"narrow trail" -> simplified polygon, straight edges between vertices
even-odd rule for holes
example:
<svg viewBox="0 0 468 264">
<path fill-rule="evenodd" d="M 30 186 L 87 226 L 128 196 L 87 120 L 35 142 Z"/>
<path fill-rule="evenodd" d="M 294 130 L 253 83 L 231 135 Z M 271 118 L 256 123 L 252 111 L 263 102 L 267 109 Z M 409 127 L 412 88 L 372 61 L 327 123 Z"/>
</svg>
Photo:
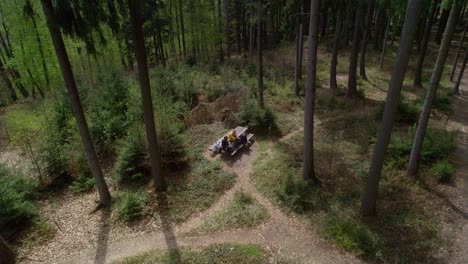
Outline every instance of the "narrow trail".
<svg viewBox="0 0 468 264">
<path fill-rule="evenodd" d="M 455 185 L 446 195 L 448 204 L 464 219 L 464 225 L 460 228 L 455 235 L 454 251 L 449 260 L 449 263 L 468 263 L 468 75 L 465 74 L 460 87 L 460 96 L 456 97 L 453 108 L 453 114 L 452 119 L 454 125 L 458 131 L 458 135 L 456 143 L 456 149 L 454 159 L 456 169 L 455 180 Z"/>
<path fill-rule="evenodd" d="M 150 250 L 161 249 L 168 249 L 178 251 L 182 247 L 197 248 L 219 243 L 243 243 L 259 245 L 269 251 L 274 258 L 285 257 L 295 259 L 303 263 L 362 263 L 357 258 L 330 245 L 321 238 L 308 222 L 293 216 L 286 215 L 271 203 L 268 199 L 258 192 L 250 180 L 253 166 L 259 155 L 258 145 L 254 144 L 250 149 L 242 152 L 234 159 L 222 160 L 222 168 L 226 171 L 237 175 L 237 181 L 234 187 L 228 191 L 211 207 L 200 214 L 193 217 L 179 226 L 173 228 L 169 225 L 163 225 L 163 230 L 130 239 L 109 244 L 104 247 L 97 245 L 66 258 L 59 263 L 107 263 Z M 269 218 L 266 222 L 259 226 L 252 228 L 225 231 L 203 234 L 191 234 L 190 232 L 202 223 L 207 218 L 217 212 L 233 199 L 234 193 L 239 190 L 249 193 L 268 210 Z M 281 138 L 279 142 L 284 141 L 301 132 L 301 128 Z M 207 151 L 204 156 L 209 159 L 216 159 Z M 275 258 L 270 261 L 275 264 Z"/>
</svg>

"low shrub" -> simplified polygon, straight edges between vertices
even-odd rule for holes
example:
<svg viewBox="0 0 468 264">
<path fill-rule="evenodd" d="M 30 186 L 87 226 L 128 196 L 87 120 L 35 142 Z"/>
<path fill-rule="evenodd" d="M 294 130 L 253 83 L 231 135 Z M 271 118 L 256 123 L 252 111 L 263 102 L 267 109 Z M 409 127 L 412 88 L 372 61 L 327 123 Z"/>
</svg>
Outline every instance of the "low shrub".
<svg viewBox="0 0 468 264">
<path fill-rule="evenodd" d="M 449 183 L 453 181 L 453 177 L 455 172 L 453 165 L 451 165 L 447 159 L 445 159 L 439 161 L 433 165 L 431 171 L 433 175 L 437 178 L 440 183 Z"/>
<path fill-rule="evenodd" d="M 352 108 L 351 102 L 348 100 L 339 99 L 338 100 L 336 96 L 331 96 L 327 98 L 322 98 L 318 99 L 318 107 L 324 109 L 333 111 L 338 110 L 351 110 Z"/>
<path fill-rule="evenodd" d="M 36 207 L 33 201 L 35 190 L 35 186 L 24 179 L 20 178 L 23 176 L 16 175 L 4 167 L 0 165 L 0 236 L 1 236 L 7 239 L 13 238 L 18 232 L 31 225 L 37 216 Z"/>
<path fill-rule="evenodd" d="M 417 108 L 406 103 L 400 102 L 398 108 L 396 116 L 395 122 L 401 124 L 407 124 L 411 125 L 416 123 L 418 120 L 419 116 L 419 112 Z M 384 112 L 385 104 L 384 102 L 379 105 L 379 106 L 377 110 L 376 117 L 376 119 L 380 121 L 382 118 Z"/>
<path fill-rule="evenodd" d="M 127 136 L 119 142 L 117 149 L 117 158 L 114 169 L 114 176 L 117 183 L 126 185 L 136 183 L 141 183 L 145 179 L 149 172 L 149 155 L 147 149 L 147 143 L 143 129 L 141 126 L 134 126 L 129 129 Z"/>
<path fill-rule="evenodd" d="M 94 88 L 89 90 L 86 101 L 86 107 L 89 113 L 91 123 L 90 127 L 90 131 L 94 140 L 98 154 L 103 154 L 109 151 L 113 151 L 114 143 L 116 139 L 120 138 L 124 135 L 129 123 L 127 117 L 129 91 L 129 87 L 123 78 L 121 72 L 115 70 L 108 72 L 101 72 L 98 76 L 97 83 Z"/>
<path fill-rule="evenodd" d="M 423 146 L 421 152 L 421 161 L 424 163 L 432 163 L 437 161 L 446 159 L 454 149 L 455 145 L 455 133 L 437 129 L 428 128 L 424 140 Z M 387 156 L 387 163 L 391 166 L 397 168 L 404 168 L 407 164 L 409 160 L 409 156 L 411 153 L 412 146 L 415 133 L 415 127 L 409 129 L 408 133 L 405 135 L 398 135 L 394 133 L 388 147 Z"/>
<path fill-rule="evenodd" d="M 440 95 L 435 98 L 433 104 L 434 108 L 446 113 L 450 113 L 452 109 L 451 107 L 451 103 L 450 98 L 448 95 Z"/>
<path fill-rule="evenodd" d="M 123 192 L 116 195 L 115 210 L 116 216 L 119 221 L 126 222 L 130 222 L 139 219 L 143 214 L 145 204 L 147 200 L 147 196 L 143 193 Z"/>
<path fill-rule="evenodd" d="M 328 202 L 325 196 L 321 193 L 317 187 L 299 178 L 292 173 L 294 172 L 289 172 L 288 174 L 276 191 L 277 198 L 289 208 L 294 211 L 298 213 L 305 213 L 317 210 L 318 209 L 324 209 L 328 207 Z"/>
<path fill-rule="evenodd" d="M 330 215 L 325 218 L 324 229 L 325 236 L 332 240 L 340 247 L 359 256 L 366 258 L 378 259 L 381 258 L 383 245 L 378 236 L 369 227 L 364 224 L 358 223 L 351 219 L 346 217 L 335 215 Z"/>
<path fill-rule="evenodd" d="M 150 168 L 147 138 L 143 125 L 136 124 L 130 128 L 126 137 L 119 142 L 117 149 L 117 160 L 114 169 L 114 175 L 117 182 L 122 184 L 141 183 L 148 179 Z M 157 112 L 156 119 L 156 124 L 159 150 L 161 157 L 163 168 L 174 170 L 186 166 L 188 159 L 187 139 L 182 134 L 182 124 L 177 117 L 177 112 L 168 106 L 165 108 L 160 105 Z"/>
<path fill-rule="evenodd" d="M 408 133 L 408 135 L 400 136 L 394 133 L 391 138 L 391 142 L 388 146 L 386 158 L 387 164 L 393 168 L 404 169 L 407 165 L 409 160 L 409 156 L 411 152 L 412 146 L 413 133 Z"/>
<path fill-rule="evenodd" d="M 95 180 L 92 175 L 88 165 L 87 160 L 83 152 L 78 156 L 78 158 L 76 162 L 78 166 L 78 175 L 74 180 L 71 186 L 72 191 L 78 193 L 86 192 L 92 189 L 95 185 Z"/>
<path fill-rule="evenodd" d="M 248 99 L 244 101 L 244 102 L 238 115 L 238 118 L 241 124 L 242 125 L 247 126 L 253 131 L 260 133 L 276 134 L 279 130 L 276 121 L 276 117 L 274 113 L 270 108 L 266 107 L 263 109 L 261 109 L 256 101 L 252 99 Z"/>
<path fill-rule="evenodd" d="M 447 159 L 447 158 L 452 152 L 455 148 L 455 142 L 456 132 L 449 132 L 445 130 L 440 129 L 436 129 L 428 128 L 426 134 L 423 146 L 421 155 L 423 161 L 428 162 L 433 162 L 439 160 Z"/>
</svg>

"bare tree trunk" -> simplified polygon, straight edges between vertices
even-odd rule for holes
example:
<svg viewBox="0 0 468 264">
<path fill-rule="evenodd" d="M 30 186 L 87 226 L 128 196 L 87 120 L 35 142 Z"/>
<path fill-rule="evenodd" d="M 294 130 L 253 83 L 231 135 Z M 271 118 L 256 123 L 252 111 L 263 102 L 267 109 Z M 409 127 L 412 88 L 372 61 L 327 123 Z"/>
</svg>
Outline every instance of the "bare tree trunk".
<svg viewBox="0 0 468 264">
<path fill-rule="evenodd" d="M 177 39 L 178 47 L 180 55 L 181 58 L 183 56 L 183 52 L 182 48 L 181 39 L 180 34 L 181 36 L 180 27 L 179 21 L 181 14 L 180 15 L 176 6 L 175 11 L 176 21 Z"/>
<path fill-rule="evenodd" d="M 35 32 L 36 40 L 38 44 L 38 48 L 40 53 L 42 63 L 42 67 L 44 72 L 44 75 L 46 83 L 47 88 L 49 88 L 50 84 L 50 80 L 49 75 L 47 64 L 45 58 L 43 46 L 42 41 L 40 37 L 39 32 L 37 26 L 37 22 L 35 17 L 34 16 L 32 17 L 33 27 Z"/>
<path fill-rule="evenodd" d="M 444 9 L 443 8 L 439 21 L 438 29 L 436 33 L 436 37 L 435 39 L 436 43 L 440 45 L 441 43 L 442 38 L 445 27 L 446 29 L 447 20 L 448 22 L 449 12 L 451 11 Z"/>
<path fill-rule="evenodd" d="M 302 13 L 304 13 L 303 9 L 304 9 L 303 5 L 301 5 L 301 14 L 299 28 L 299 37 L 300 35 L 299 44 L 299 49 L 298 56 L 299 54 L 298 74 L 299 80 L 302 80 L 302 76 L 303 54 L 303 43 L 304 45 L 303 36 L 303 28 L 304 20 L 302 17 Z"/>
<path fill-rule="evenodd" d="M 422 87 L 422 72 L 424 67 L 424 63 L 428 46 L 429 41 L 435 16 L 436 11 L 439 4 L 439 0 L 434 0 L 431 9 L 425 29 L 421 47 L 420 52 L 418 56 L 418 61 L 416 66 L 414 82 L 413 85 L 418 88 Z"/>
<path fill-rule="evenodd" d="M 252 57 L 253 55 L 254 32 L 253 32 L 254 30 L 252 26 L 249 26 L 249 57 Z"/>
<path fill-rule="evenodd" d="M 3 264 L 12 264 L 16 263 L 16 255 L 15 253 L 3 238 L 0 235 L 0 263 Z"/>
<path fill-rule="evenodd" d="M 196 61 L 197 57 L 196 49 L 196 45 L 195 26 L 195 21 L 193 11 L 193 0 L 189 0 L 189 10 L 190 20 L 191 28 L 190 26 L 191 31 L 192 47 L 192 53 L 191 55 L 193 60 Z"/>
<path fill-rule="evenodd" d="M 231 38 L 230 25 L 231 21 L 230 6 L 230 0 L 225 0 L 225 4 L 226 20 L 226 33 L 225 31 L 226 36 L 227 54 L 228 59 L 230 58 L 231 54 Z"/>
<path fill-rule="evenodd" d="M 330 89 L 333 90 L 337 90 L 337 75 L 338 55 L 338 46 L 340 38 L 341 31 L 341 27 L 342 23 L 341 24 L 340 17 L 341 15 L 338 11 L 336 14 L 336 18 L 335 33 L 332 51 L 332 55 L 330 69 Z"/>
<path fill-rule="evenodd" d="M 3 65 L 3 63 L 0 59 L 0 72 L 5 85 L 7 91 L 12 101 L 15 102 L 18 100 L 18 97 L 15 90 L 14 90 L 13 86 L 5 69 Z"/>
<path fill-rule="evenodd" d="M 222 30 L 223 32 L 222 25 L 222 20 L 223 22 L 222 15 L 222 9 L 221 0 L 217 0 L 218 16 L 218 22 L 219 44 L 218 42 L 219 48 L 219 58 L 221 63 L 224 62 L 224 54 L 222 37 Z"/>
<path fill-rule="evenodd" d="M 241 37 L 241 7 L 240 0 L 235 0 L 236 16 L 236 33 L 237 49 L 239 54 L 243 53 L 242 52 Z"/>
<path fill-rule="evenodd" d="M 263 9 L 262 4 L 262 0 L 257 0 L 258 16 L 258 23 L 257 27 L 258 27 L 257 41 L 258 49 L 257 47 L 258 61 L 258 88 L 259 104 L 262 108 L 264 107 L 263 88 L 263 59 L 262 38 L 262 13 Z"/>
<path fill-rule="evenodd" d="M 400 99 L 401 91 L 408 64 L 418 20 L 418 15 L 422 5 L 423 0 L 410 0 L 408 3 L 397 56 L 387 94 L 384 112 L 377 139 L 364 192 L 362 197 L 361 208 L 361 214 L 364 216 L 372 216 L 376 215 L 376 206 L 378 194 L 378 188 L 386 152 L 390 139 L 392 130 Z"/>
<path fill-rule="evenodd" d="M 360 30 L 362 7 L 357 7 L 355 18 L 354 26 L 353 41 L 352 48 L 350 56 L 349 70 L 348 83 L 348 90 L 347 97 L 351 98 L 355 97 L 357 93 L 357 62 L 359 49 L 360 37 Z"/>
<path fill-rule="evenodd" d="M 385 34 L 382 47 L 382 52 L 380 58 L 380 69 L 382 69 L 384 63 L 386 50 L 388 38 L 389 30 L 392 22 L 391 19 L 388 19 L 386 28 L 385 33 Z"/>
<path fill-rule="evenodd" d="M 182 40 L 183 52 L 183 56 L 186 57 L 186 49 L 185 32 L 184 24 L 183 9 L 182 0 L 179 0 L 179 10 L 180 18 L 181 28 Z"/>
<path fill-rule="evenodd" d="M 468 21 L 465 26 L 464 32 L 463 33 L 462 38 L 460 42 L 458 47 L 456 56 L 454 60 L 450 77 L 450 80 L 453 81 L 459 58 L 465 40 L 466 34 L 468 27 Z"/>
<path fill-rule="evenodd" d="M 367 80 L 365 64 L 366 64 L 366 56 L 367 46 L 372 25 L 372 20 L 374 12 L 376 1 L 377 0 L 371 0 L 368 7 L 365 24 L 365 27 L 361 44 L 360 57 L 360 76 L 365 80 Z"/>
<path fill-rule="evenodd" d="M 421 151 L 427 127 L 429 119 L 433 101 L 436 96 L 437 90 L 439 86 L 448 54 L 456 23 L 461 10 L 461 0 L 455 0 L 452 5 L 444 35 L 439 51 L 435 67 L 433 71 L 429 88 L 428 88 L 425 100 L 418 124 L 408 167 L 408 177 L 417 178 L 419 169 Z"/>
<path fill-rule="evenodd" d="M 297 21 L 298 21 L 298 26 L 296 38 L 296 63 L 295 68 L 296 66 L 295 73 L 295 95 L 298 96 L 300 91 L 299 82 L 302 78 L 302 67 L 303 39 L 303 24 L 301 15 Z M 303 10 L 301 6 L 301 14 Z"/>
<path fill-rule="evenodd" d="M 463 77 L 467 62 L 468 56 L 468 50 L 465 50 L 465 54 L 464 59 L 462 66 L 458 75 L 457 81 L 454 87 L 454 92 L 456 95 L 460 95 L 460 90 L 459 88 Z"/>
<path fill-rule="evenodd" d="M 315 106 L 316 88 L 317 78 L 316 74 L 317 68 L 317 55 L 319 23 L 320 4 L 320 0 L 311 0 L 308 43 L 307 64 L 307 83 L 305 93 L 306 94 L 305 103 L 304 132 L 304 168 L 303 173 L 304 180 L 315 183 L 319 182 L 315 175 L 314 148 L 314 118 Z"/>
<path fill-rule="evenodd" d="M 72 69 L 63 39 L 58 26 L 54 19 L 54 8 L 51 0 L 41 0 L 41 3 L 56 53 L 68 93 L 73 111 L 79 130 L 81 138 L 85 151 L 90 169 L 96 181 L 96 185 L 100 198 L 99 207 L 109 207 L 111 204 L 111 196 L 104 178 L 102 172 L 88 127 L 77 89 Z"/>
<path fill-rule="evenodd" d="M 135 53 L 137 60 L 140 84 L 141 88 L 143 111 L 147 137 L 149 147 L 152 177 L 154 177 L 156 189 L 159 191 L 165 190 L 165 185 L 164 178 L 162 174 L 161 159 L 158 145 L 155 125 L 151 91 L 145 47 L 140 7 L 140 0 L 128 0 L 131 20 L 133 31 L 132 29 L 135 49 Z"/>
</svg>

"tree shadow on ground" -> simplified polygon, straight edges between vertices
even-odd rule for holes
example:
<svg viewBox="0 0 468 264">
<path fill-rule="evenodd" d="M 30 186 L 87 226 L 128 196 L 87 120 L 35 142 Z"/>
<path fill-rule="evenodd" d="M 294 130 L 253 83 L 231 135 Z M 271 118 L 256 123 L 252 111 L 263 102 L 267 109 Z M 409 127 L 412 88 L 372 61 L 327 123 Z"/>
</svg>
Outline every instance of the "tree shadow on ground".
<svg viewBox="0 0 468 264">
<path fill-rule="evenodd" d="M 101 211 L 101 215 L 99 231 L 98 239 L 97 243 L 96 254 L 94 259 L 94 263 L 97 264 L 101 264 L 106 263 L 107 250 L 108 246 L 109 235 L 111 227 L 110 222 L 111 215 L 111 211 L 108 209 L 102 209 Z"/>
<path fill-rule="evenodd" d="M 181 258 L 180 248 L 179 248 L 175 234 L 173 229 L 169 207 L 167 194 L 164 192 L 157 195 L 157 200 L 159 209 L 159 213 L 164 236 L 168 250 L 170 253 L 169 255 L 170 259 L 170 263 L 181 263 L 182 259 Z"/>
</svg>

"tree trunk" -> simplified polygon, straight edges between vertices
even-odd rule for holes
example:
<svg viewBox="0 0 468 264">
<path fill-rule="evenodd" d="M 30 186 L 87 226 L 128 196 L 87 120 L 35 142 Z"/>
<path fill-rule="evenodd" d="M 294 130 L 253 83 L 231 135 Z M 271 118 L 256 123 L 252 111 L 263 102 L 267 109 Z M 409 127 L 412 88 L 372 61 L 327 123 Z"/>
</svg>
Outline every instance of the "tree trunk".
<svg viewBox="0 0 468 264">
<path fill-rule="evenodd" d="M 179 20 L 181 15 L 180 16 L 177 8 L 176 6 L 175 11 L 176 21 L 177 39 L 178 46 L 180 57 L 184 56 L 183 55 L 182 45 L 181 40 L 181 36 Z"/>
<path fill-rule="evenodd" d="M 254 30 L 252 26 L 249 26 L 249 57 L 252 57 L 253 56 L 254 34 Z"/>
<path fill-rule="evenodd" d="M 54 8 L 51 0 L 41 0 L 41 3 L 56 53 L 68 93 L 75 118 L 78 125 L 80 135 L 85 151 L 90 169 L 96 181 L 96 185 L 100 198 L 99 207 L 109 207 L 111 204 L 111 196 L 104 178 L 102 172 L 88 127 L 82 107 L 80 98 L 77 89 L 72 69 L 63 39 L 60 30 L 54 18 Z"/>
<path fill-rule="evenodd" d="M 465 55 L 464 60 L 462 66 L 458 75 L 457 81 L 454 87 L 454 92 L 456 95 L 460 95 L 460 90 L 459 88 L 463 77 L 467 62 L 468 56 L 468 50 L 465 50 Z"/>
<path fill-rule="evenodd" d="M 468 21 L 465 26 L 464 32 L 463 33 L 462 38 L 459 44 L 457 51 L 456 56 L 454 60 L 450 77 L 450 80 L 453 81 L 454 77 L 458 62 L 465 39 L 468 26 Z"/>
<path fill-rule="evenodd" d="M 263 88 L 263 60 L 262 39 L 262 13 L 263 9 L 262 4 L 262 0 L 257 0 L 258 15 L 257 20 L 258 20 L 257 27 L 258 32 L 257 37 L 257 41 L 258 49 L 257 47 L 258 63 L 258 98 L 260 107 L 262 108 L 264 107 Z"/>
<path fill-rule="evenodd" d="M 295 68 L 296 66 L 295 73 L 295 95 L 299 97 L 300 89 L 299 82 L 302 78 L 302 69 L 303 39 L 303 25 L 302 18 L 303 17 L 299 16 L 298 23 L 298 27 L 296 39 L 296 63 Z M 301 14 L 303 10 L 301 6 Z"/>
<path fill-rule="evenodd" d="M 137 60 L 142 99 L 143 111 L 147 137 L 149 147 L 151 167 L 151 172 L 155 182 L 156 188 L 159 192 L 165 190 L 165 185 L 164 178 L 162 174 L 161 159 L 159 151 L 159 147 L 157 141 L 157 137 L 155 125 L 151 91 L 148 69 L 144 38 L 142 26 L 142 20 L 140 12 L 140 0 L 128 0 L 131 20 L 133 30 L 132 30 L 134 42 L 135 52 Z"/>
<path fill-rule="evenodd" d="M 419 55 L 418 56 L 418 61 L 416 66 L 414 82 L 413 84 L 415 88 L 416 87 L 421 88 L 422 86 L 422 73 L 423 71 L 426 54 L 431 33 L 436 11 L 439 4 L 439 0 L 434 0 L 431 9 L 426 26 L 425 25 L 424 35 Z"/>
<path fill-rule="evenodd" d="M 360 76 L 365 80 L 367 80 L 365 65 L 366 63 L 366 53 L 368 41 L 372 25 L 372 19 L 374 12 L 376 1 L 377 0 L 372 0 L 369 4 L 366 17 L 365 28 L 362 41 L 361 43 L 360 60 Z"/>
<path fill-rule="evenodd" d="M 382 69 L 384 63 L 386 50 L 388 38 L 389 31 L 391 24 L 391 20 L 390 18 L 387 22 L 386 31 L 385 29 L 385 34 L 382 47 L 382 52 L 380 58 L 380 69 Z"/>
<path fill-rule="evenodd" d="M 437 59 L 425 100 L 418 124 L 408 167 L 408 177 L 417 178 L 419 169 L 420 157 L 422 147 L 431 111 L 433 101 L 436 96 L 437 91 L 443 72 L 451 42 L 456 23 L 461 10 L 461 0 L 455 0 L 452 5 L 444 35 L 439 51 Z"/>
<path fill-rule="evenodd" d="M 237 50 L 240 55 L 242 53 L 241 30 L 241 7 L 240 0 L 235 0 L 236 16 L 236 32 Z"/>
<path fill-rule="evenodd" d="M 340 15 L 338 11 L 336 14 L 336 18 L 335 33 L 333 45 L 331 62 L 330 71 L 330 89 L 333 90 L 337 90 L 337 75 L 338 55 L 338 46 L 340 38 L 341 28 L 342 24 L 340 20 Z"/>
<path fill-rule="evenodd" d="M 304 180 L 314 182 L 312 183 L 317 183 L 318 181 L 315 175 L 314 148 L 314 116 L 315 108 L 316 86 L 317 80 L 316 76 L 317 66 L 317 55 L 319 23 L 320 1 L 318 0 L 311 0 L 308 43 L 307 62 L 307 83 L 305 91 L 306 96 L 305 101 L 304 133 L 304 168 L 303 173 Z"/>
<path fill-rule="evenodd" d="M 183 12 L 183 9 L 182 0 L 179 0 L 179 12 L 180 16 L 181 30 L 182 40 L 183 52 L 183 56 L 186 57 L 186 49 L 185 32 Z"/>
<path fill-rule="evenodd" d="M 195 21 L 193 11 L 193 0 L 189 0 L 189 10 L 191 29 L 192 48 L 192 53 L 191 55 L 193 60 L 196 61 L 197 57 L 196 49 L 196 45 L 195 26 Z"/>
<path fill-rule="evenodd" d="M 449 10 L 443 8 L 441 16 L 439 20 L 438 31 L 437 29 L 435 41 L 439 45 L 441 44 L 442 36 L 446 27 L 447 22 L 449 15 Z"/>
<path fill-rule="evenodd" d="M 15 253 L 3 238 L 0 235 L 0 263 L 3 264 L 15 264 L 16 262 L 16 255 Z"/>
<path fill-rule="evenodd" d="M 299 33 L 300 37 L 299 42 L 299 63 L 298 67 L 299 73 L 299 80 L 302 80 L 302 76 L 303 54 L 303 43 L 304 45 L 303 36 L 303 30 L 304 20 L 302 17 L 302 13 L 304 13 L 303 9 L 304 9 L 303 5 L 301 5 L 301 14 L 299 28 Z"/>
<path fill-rule="evenodd" d="M 362 198 L 361 209 L 362 216 L 372 216 L 376 215 L 376 207 L 378 192 L 378 188 L 386 152 L 389 143 L 394 122 L 400 99 L 401 90 L 407 69 L 418 20 L 418 15 L 422 5 L 423 0 L 410 0 L 408 3 L 397 56 L 388 90 L 383 116 L 379 131 L 365 188 Z"/>
<path fill-rule="evenodd" d="M 348 80 L 348 90 L 347 97 L 351 98 L 355 97 L 357 93 L 357 89 L 356 85 L 357 81 L 357 62 L 359 49 L 360 37 L 360 33 L 361 15 L 362 11 L 361 7 L 357 7 L 355 18 L 354 26 L 353 41 L 352 48 L 350 56 L 349 73 Z"/>
<path fill-rule="evenodd" d="M 13 102 L 16 102 L 18 99 L 18 97 L 15 90 L 14 90 L 13 86 L 5 69 L 2 61 L 0 61 L 0 72 L 2 76 L 5 86 L 10 97 Z"/>
<path fill-rule="evenodd" d="M 219 58 L 221 63 L 224 62 L 224 54 L 222 36 L 223 29 L 222 28 L 222 9 L 221 0 L 217 0 L 218 16 L 218 29 L 219 37 L 218 35 L 219 41 L 218 43 L 219 47 Z"/>
<path fill-rule="evenodd" d="M 40 53 L 42 64 L 42 66 L 44 73 L 47 89 L 50 85 L 50 81 L 49 74 L 44 52 L 42 41 L 40 37 L 39 32 L 37 27 L 37 23 L 35 17 L 32 17 L 32 20 L 36 38 L 37 44 L 38 42 L 38 48 Z"/>
<path fill-rule="evenodd" d="M 226 30 L 225 28 L 227 51 L 227 55 L 228 59 L 230 58 L 231 54 L 231 39 L 230 24 L 231 20 L 230 13 L 230 0 L 225 0 L 225 4 L 226 20 Z"/>
</svg>

